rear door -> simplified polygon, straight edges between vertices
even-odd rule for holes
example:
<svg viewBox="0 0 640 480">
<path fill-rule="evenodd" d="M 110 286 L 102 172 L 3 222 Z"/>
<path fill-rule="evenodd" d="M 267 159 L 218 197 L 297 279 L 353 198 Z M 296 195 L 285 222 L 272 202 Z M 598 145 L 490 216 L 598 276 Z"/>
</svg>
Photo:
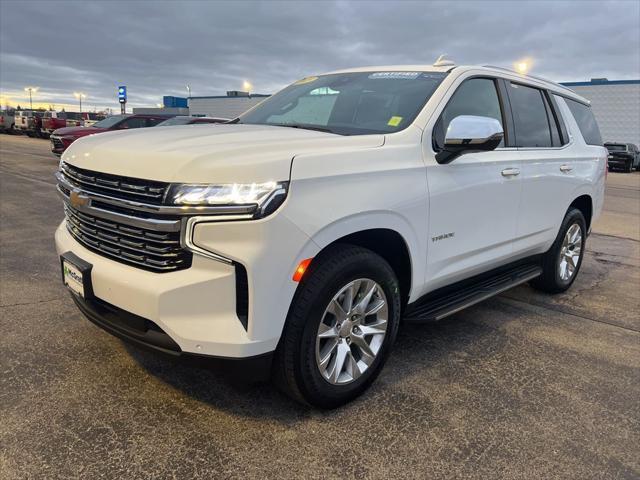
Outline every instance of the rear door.
<svg viewBox="0 0 640 480">
<path fill-rule="evenodd" d="M 436 151 L 443 145 L 445 132 L 451 119 L 461 115 L 473 115 L 495 118 L 504 126 L 506 137 L 502 144 L 494 151 L 465 153 L 448 164 L 439 164 L 431 158 L 427 158 L 427 179 L 430 199 L 427 282 L 427 289 L 433 289 L 491 269 L 508 262 L 512 254 L 521 190 L 521 184 L 519 175 L 520 163 L 517 158 L 517 151 L 509 146 L 510 140 L 509 133 L 510 115 L 504 100 L 504 93 L 498 79 L 486 77 L 471 77 L 463 80 L 446 102 L 434 126 L 431 140 Z"/>
<path fill-rule="evenodd" d="M 514 243 L 514 253 L 519 256 L 541 253 L 550 247 L 557 234 L 559 226 L 565 214 L 575 187 L 574 172 L 576 160 L 563 118 L 557 106 L 556 100 L 546 90 L 507 80 L 505 82 L 510 102 L 515 131 L 514 139 L 521 165 L 522 191 L 522 199 L 520 213 L 518 217 L 517 234 Z"/>
</svg>

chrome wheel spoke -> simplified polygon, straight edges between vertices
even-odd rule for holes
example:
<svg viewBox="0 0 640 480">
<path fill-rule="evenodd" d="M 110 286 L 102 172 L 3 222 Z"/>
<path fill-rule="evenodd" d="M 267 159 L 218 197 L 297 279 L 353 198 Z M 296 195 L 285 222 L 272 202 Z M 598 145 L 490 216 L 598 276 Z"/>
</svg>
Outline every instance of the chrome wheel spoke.
<svg viewBox="0 0 640 480">
<path fill-rule="evenodd" d="M 324 353 L 319 360 L 319 367 L 322 369 L 326 369 L 333 355 L 339 340 L 335 339 L 328 345 L 323 349 Z"/>
<path fill-rule="evenodd" d="M 381 319 L 373 323 L 365 325 L 360 325 L 360 329 L 364 335 L 377 335 L 386 333 L 387 324 L 386 320 Z"/>
<path fill-rule="evenodd" d="M 571 227 L 570 231 L 571 235 L 570 236 L 570 243 L 575 243 L 578 239 L 579 234 L 580 236 L 580 228 L 575 224 Z"/>
<path fill-rule="evenodd" d="M 330 379 L 335 383 L 337 383 L 345 365 L 345 361 L 350 351 L 349 347 L 343 342 L 338 343 L 336 351 L 335 359 L 333 363 L 332 370 L 330 375 Z"/>
<path fill-rule="evenodd" d="M 560 276 L 562 279 L 566 279 L 566 274 L 567 264 L 566 260 L 563 259 L 560 264 Z"/>
<path fill-rule="evenodd" d="M 375 358 L 375 354 L 366 340 L 363 336 L 353 336 L 352 339 L 353 345 L 362 353 L 363 357 L 367 357 L 371 359 L 371 362 Z M 366 360 L 365 363 L 369 363 Z"/>
<path fill-rule="evenodd" d="M 336 327 L 330 327 L 327 325 L 323 323 L 321 323 L 319 328 L 318 337 L 321 338 L 331 338 L 338 337 L 339 333 Z"/>
<path fill-rule="evenodd" d="M 334 298 L 330 303 L 327 309 L 328 312 L 333 314 L 338 321 L 340 322 L 346 319 L 347 314 L 338 300 Z"/>
<path fill-rule="evenodd" d="M 378 300 L 370 303 L 367 309 L 364 314 L 365 316 L 369 316 L 378 313 L 382 308 L 386 306 L 386 302 L 382 299 L 378 299 Z"/>
<path fill-rule="evenodd" d="M 343 309 L 347 314 L 350 313 L 353 307 L 353 302 L 358 290 L 356 289 L 359 287 L 360 281 L 356 284 L 354 281 L 347 289 L 344 293 L 344 296 L 342 306 Z"/>
<path fill-rule="evenodd" d="M 357 379 L 362 373 L 358 364 L 351 351 L 349 351 L 348 358 L 348 372 L 351 376 L 353 380 Z"/>
<path fill-rule="evenodd" d="M 354 313 L 360 314 L 364 314 L 371 301 L 372 298 L 377 288 L 377 284 L 372 281 L 366 281 L 364 290 L 365 292 L 363 296 L 353 308 Z"/>
</svg>

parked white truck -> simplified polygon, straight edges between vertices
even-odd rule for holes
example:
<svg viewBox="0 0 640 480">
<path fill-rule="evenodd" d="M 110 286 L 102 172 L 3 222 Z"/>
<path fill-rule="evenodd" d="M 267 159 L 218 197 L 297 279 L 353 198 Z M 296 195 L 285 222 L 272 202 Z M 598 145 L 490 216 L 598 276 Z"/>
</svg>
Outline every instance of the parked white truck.
<svg viewBox="0 0 640 480">
<path fill-rule="evenodd" d="M 454 66 L 445 62 L 432 66 L 391 66 L 353 69 L 303 78 L 228 124 L 175 127 L 108 133 L 81 138 L 64 152 L 57 178 L 66 216 L 54 236 L 65 282 L 80 310 L 93 322 L 122 339 L 165 353 L 255 360 L 272 365 L 273 378 L 284 391 L 300 401 L 322 408 L 333 408 L 358 396 L 374 381 L 387 359 L 402 320 L 419 322 L 436 321 L 525 281 L 551 294 L 567 290 L 578 276 L 590 227 L 602 209 L 607 155 L 588 102 L 570 90 L 554 83 L 492 67 Z"/>
</svg>

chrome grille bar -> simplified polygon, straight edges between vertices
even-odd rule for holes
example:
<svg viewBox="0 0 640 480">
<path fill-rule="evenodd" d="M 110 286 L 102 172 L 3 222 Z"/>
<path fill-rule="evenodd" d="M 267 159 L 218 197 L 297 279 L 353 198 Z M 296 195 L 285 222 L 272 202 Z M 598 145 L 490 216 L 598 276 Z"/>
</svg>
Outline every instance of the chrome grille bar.
<svg viewBox="0 0 640 480">
<path fill-rule="evenodd" d="M 62 163 L 61 170 L 65 177 L 90 191 L 101 193 L 101 190 L 107 190 L 116 196 L 127 199 L 142 200 L 153 203 L 161 203 L 168 184 L 160 182 L 150 182 L 131 179 L 130 178 L 88 171 L 71 166 L 66 163 Z"/>
<path fill-rule="evenodd" d="M 168 233 L 159 235 L 163 238 L 153 238 L 155 233 L 142 229 L 135 232 L 130 227 L 121 225 L 116 222 L 107 222 L 99 218 L 79 212 L 67 204 L 65 208 L 67 230 L 76 240 L 89 249 L 122 262 L 132 264 L 145 269 L 155 271 L 172 271 L 190 266 L 191 260 L 191 253 L 181 248 L 179 232 Z"/>
</svg>

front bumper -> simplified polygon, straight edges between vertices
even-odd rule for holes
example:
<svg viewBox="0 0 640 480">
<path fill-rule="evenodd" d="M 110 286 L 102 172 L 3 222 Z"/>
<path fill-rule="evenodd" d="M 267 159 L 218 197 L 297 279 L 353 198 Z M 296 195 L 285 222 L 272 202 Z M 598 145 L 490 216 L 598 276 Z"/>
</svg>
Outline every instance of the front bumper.
<svg viewBox="0 0 640 480">
<path fill-rule="evenodd" d="M 633 163 L 633 158 L 629 157 L 624 157 L 620 156 L 610 157 L 612 156 L 608 157 L 607 162 L 608 166 L 612 168 L 627 168 L 630 162 Z"/>
<path fill-rule="evenodd" d="M 283 216 L 276 215 L 268 221 L 214 222 L 199 224 L 195 227 L 194 236 L 199 245 L 246 267 L 248 279 L 248 322 L 240 322 L 236 307 L 236 271 L 235 266 L 194 253 L 191 268 L 165 273 L 158 273 L 144 270 L 115 261 L 88 250 L 76 241 L 68 232 L 64 220 L 54 235 L 58 255 L 70 252 L 91 265 L 91 282 L 96 301 L 93 310 L 107 309 L 113 318 L 114 312 L 120 326 L 133 318 L 150 321 L 176 345 L 175 352 L 229 358 L 243 358 L 259 356 L 274 351 L 278 343 L 286 315 L 297 284 L 291 280 L 291 275 L 300 259 L 315 256 L 318 248 Z M 91 305 L 79 303 L 79 307 L 93 321 L 112 333 L 124 338 L 121 327 L 117 333 L 90 310 Z M 153 347 L 153 343 L 129 329 L 126 339 Z"/>
</svg>

